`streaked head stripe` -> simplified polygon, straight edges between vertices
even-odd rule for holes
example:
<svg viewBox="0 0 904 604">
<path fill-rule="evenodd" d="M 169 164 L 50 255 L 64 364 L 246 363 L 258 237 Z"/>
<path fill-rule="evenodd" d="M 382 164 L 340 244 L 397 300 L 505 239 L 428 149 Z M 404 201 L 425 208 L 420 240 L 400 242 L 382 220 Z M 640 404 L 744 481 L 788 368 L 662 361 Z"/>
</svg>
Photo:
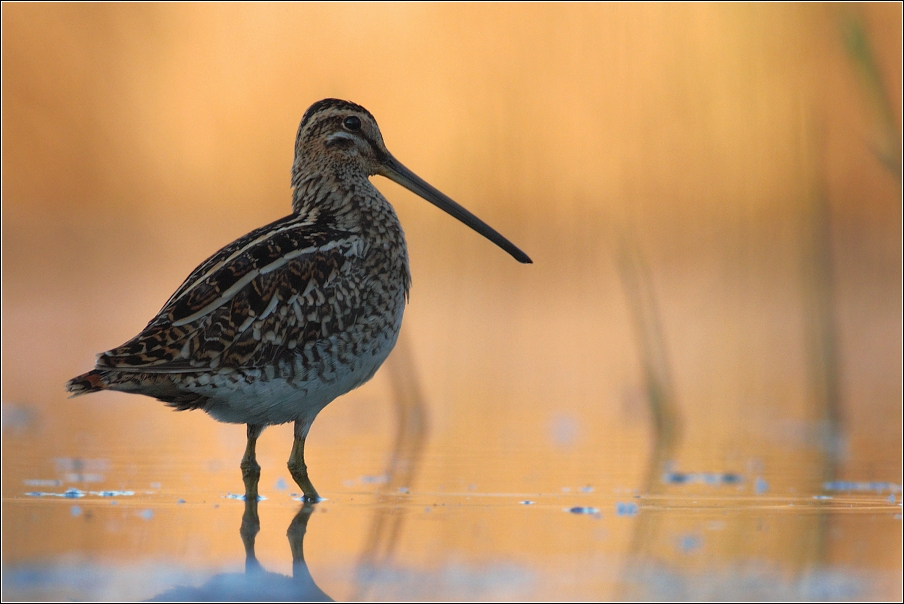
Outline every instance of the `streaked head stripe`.
<svg viewBox="0 0 904 604">
<path fill-rule="evenodd" d="M 310 106 L 303 116 L 299 126 L 299 132 L 303 129 L 308 122 L 316 115 L 332 115 L 351 110 L 364 113 L 374 119 L 368 110 L 361 106 L 351 102 L 333 98 L 328 98 L 317 102 Z"/>
</svg>

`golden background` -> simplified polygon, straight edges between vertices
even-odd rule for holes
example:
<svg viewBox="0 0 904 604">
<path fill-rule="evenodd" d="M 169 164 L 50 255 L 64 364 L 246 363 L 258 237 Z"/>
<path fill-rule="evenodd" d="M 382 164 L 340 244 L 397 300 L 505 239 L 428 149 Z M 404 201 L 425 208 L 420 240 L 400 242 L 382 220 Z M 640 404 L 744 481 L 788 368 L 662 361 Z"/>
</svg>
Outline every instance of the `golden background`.
<svg viewBox="0 0 904 604">
<path fill-rule="evenodd" d="M 177 5 L 3 4 L 2 180 L 4 503 L 22 495 L 22 479 L 65 474 L 63 458 L 105 459 L 107 474 L 217 491 L 237 490 L 244 431 L 195 413 L 177 415 L 150 399 L 109 393 L 67 401 L 63 383 L 92 367 L 94 355 L 135 335 L 197 264 L 232 239 L 290 212 L 289 173 L 297 124 L 308 105 L 327 96 L 355 101 L 372 111 L 393 154 L 419 175 L 485 220 L 533 257 L 525 267 L 433 207 L 385 179 L 374 180 L 398 211 L 408 241 L 414 282 L 398 351 L 372 382 L 326 408 L 308 438 L 308 463 L 320 493 L 342 492 L 352 478 L 383 473 L 400 426 L 393 402 L 409 388 L 429 427 L 408 448 L 419 464 L 411 492 L 556 493 L 595 482 L 657 494 L 661 469 L 741 473 L 749 495 L 757 474 L 768 475 L 771 495 L 817 490 L 825 480 L 901 482 L 902 397 L 901 240 L 901 6 L 891 5 Z M 862 529 L 857 518 L 833 519 L 834 529 L 813 516 L 769 537 L 757 556 L 797 570 L 811 561 L 901 571 L 901 530 Z M 553 523 L 530 530 L 508 520 L 436 523 L 406 538 L 400 560 L 430 566 L 435 546 L 474 562 L 510 547 L 524 556 L 540 541 L 550 556 L 597 548 L 593 540 L 570 542 Z M 61 511 L 41 538 L 4 504 L 4 563 L 75 550 L 130 557 L 90 528 L 71 530 Z M 338 510 L 347 520 L 310 537 L 326 558 L 358 555 L 365 540 L 367 516 Z M 232 557 L 236 539 L 219 545 L 216 525 L 142 536 L 144 552 L 189 554 L 177 535 L 207 534 L 202 561 Z M 259 445 L 264 481 L 285 473 L 291 429 L 268 429 Z M 617 556 L 642 540 L 651 556 L 669 559 L 668 546 L 624 525 L 607 526 L 606 555 Z M 720 557 L 742 557 L 745 527 L 706 541 Z M 857 548 L 831 532 L 858 532 Z M 282 538 L 261 534 L 263 552 Z M 353 597 L 335 581 L 333 597 Z"/>
</svg>

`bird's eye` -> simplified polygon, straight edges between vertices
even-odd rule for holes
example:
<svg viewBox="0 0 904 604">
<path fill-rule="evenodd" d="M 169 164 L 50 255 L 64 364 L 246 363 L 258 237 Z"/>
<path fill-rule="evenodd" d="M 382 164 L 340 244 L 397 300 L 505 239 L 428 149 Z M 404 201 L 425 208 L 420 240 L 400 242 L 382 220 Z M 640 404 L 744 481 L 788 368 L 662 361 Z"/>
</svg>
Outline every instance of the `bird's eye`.
<svg viewBox="0 0 904 604">
<path fill-rule="evenodd" d="M 356 116 L 350 116 L 346 117 L 343 123 L 346 129 L 350 131 L 359 131 L 361 128 L 361 120 Z"/>
</svg>

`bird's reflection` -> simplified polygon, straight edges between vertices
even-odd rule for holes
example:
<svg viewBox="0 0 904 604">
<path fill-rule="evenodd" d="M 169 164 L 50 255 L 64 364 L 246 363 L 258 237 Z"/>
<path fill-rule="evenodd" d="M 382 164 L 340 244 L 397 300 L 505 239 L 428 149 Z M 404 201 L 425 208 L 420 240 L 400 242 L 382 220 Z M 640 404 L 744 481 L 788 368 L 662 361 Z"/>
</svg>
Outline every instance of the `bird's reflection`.
<svg viewBox="0 0 904 604">
<path fill-rule="evenodd" d="M 257 497 L 246 497 L 240 532 L 246 555 L 245 573 L 225 573 L 216 575 L 199 587 L 176 587 L 157 596 L 150 601 L 333 601 L 330 597 L 316 585 L 304 561 L 303 542 L 309 520 L 316 507 L 310 503 L 304 503 L 286 530 L 293 561 L 291 577 L 266 571 L 255 556 L 255 541 L 260 528 Z"/>
<path fill-rule="evenodd" d="M 309 520 L 316 507 L 314 503 L 305 503 L 290 523 L 287 533 L 293 561 L 292 577 L 265 571 L 255 556 L 255 541 L 260 528 L 258 509 L 258 487 L 260 474 L 255 462 L 250 471 L 243 471 L 245 486 L 245 504 L 240 533 L 246 556 L 245 572 L 216 575 L 199 588 L 175 588 L 157 596 L 153 601 L 232 601 L 243 600 L 266 601 L 333 601 L 314 583 L 304 559 L 303 542 Z M 390 494 L 399 499 L 406 498 L 399 495 L 401 489 L 407 490 L 414 483 L 427 439 L 427 407 L 416 371 L 411 344 L 403 333 L 386 365 L 393 388 L 398 428 L 389 466 L 386 471 L 387 483 L 377 494 L 378 499 Z M 360 558 L 356 599 L 372 599 L 371 592 L 377 571 L 391 562 L 400 537 L 405 516 L 405 511 L 378 506 Z"/>
</svg>

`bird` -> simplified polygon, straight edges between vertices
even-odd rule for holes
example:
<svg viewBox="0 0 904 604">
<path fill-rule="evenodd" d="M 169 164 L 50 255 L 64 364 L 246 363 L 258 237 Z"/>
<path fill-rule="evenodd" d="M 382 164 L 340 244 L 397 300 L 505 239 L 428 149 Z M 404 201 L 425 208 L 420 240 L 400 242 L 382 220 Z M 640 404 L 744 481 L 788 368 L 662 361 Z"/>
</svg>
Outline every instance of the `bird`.
<svg viewBox="0 0 904 604">
<path fill-rule="evenodd" d="M 328 98 L 312 104 L 303 115 L 297 131 L 291 175 L 292 213 L 235 240 L 208 258 L 193 271 L 140 333 L 120 346 L 97 355 L 95 368 L 66 382 L 66 389 L 73 397 L 104 390 L 141 394 L 156 398 L 178 411 L 201 409 L 217 421 L 246 425 L 247 442 L 240 466 L 247 498 L 256 498 L 260 467 L 256 459 L 256 441 L 265 427 L 294 422 L 294 442 L 287 466 L 302 492 L 302 501 L 315 503 L 322 500 L 311 482 L 304 459 L 305 441 L 315 417 L 330 402 L 371 379 L 396 344 L 411 283 L 406 239 L 394 208 L 369 180 L 371 176 L 382 175 L 422 197 L 490 240 L 521 263 L 533 262 L 525 253 L 477 217 L 413 173 L 390 154 L 374 117 L 363 107 L 350 101 Z"/>
</svg>

